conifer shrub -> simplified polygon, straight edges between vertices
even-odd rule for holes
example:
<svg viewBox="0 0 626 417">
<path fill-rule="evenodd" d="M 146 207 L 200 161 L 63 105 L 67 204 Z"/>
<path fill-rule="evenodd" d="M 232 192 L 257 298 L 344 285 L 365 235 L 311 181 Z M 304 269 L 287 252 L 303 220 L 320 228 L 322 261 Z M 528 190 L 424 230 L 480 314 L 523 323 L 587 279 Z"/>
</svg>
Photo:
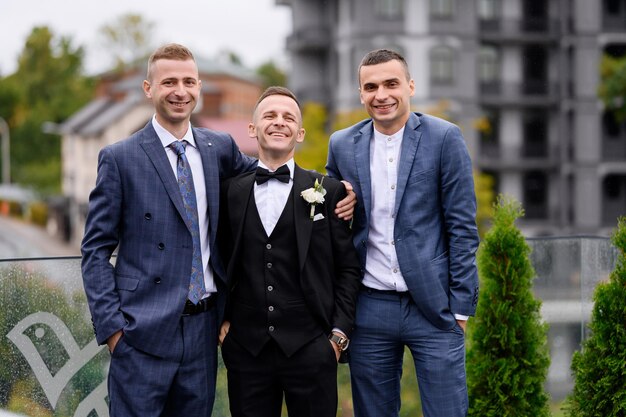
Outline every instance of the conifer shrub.
<svg viewBox="0 0 626 417">
<path fill-rule="evenodd" d="M 535 273 L 529 259 L 530 249 L 514 221 L 524 213 L 519 201 L 499 195 L 495 207 L 493 224 L 480 245 L 477 259 L 481 284 L 481 290 L 475 318 L 469 320 L 468 337 L 467 370 L 469 397 L 469 416 L 480 417 L 537 417 L 550 416 L 548 395 L 544 386 L 550 361 L 547 340 L 547 327 L 540 315 L 541 302 L 535 298 L 531 290 Z"/>
<path fill-rule="evenodd" d="M 611 417 L 626 416 L 626 216 L 618 219 L 618 226 L 612 237 L 612 242 L 618 250 L 618 258 L 616 268 L 610 275 L 609 280 L 598 284 L 594 292 L 594 305 L 589 325 L 591 336 L 583 342 L 582 350 L 573 354 L 572 366 L 575 382 L 574 388 L 566 403 L 566 411 L 570 417 Z"/>
</svg>

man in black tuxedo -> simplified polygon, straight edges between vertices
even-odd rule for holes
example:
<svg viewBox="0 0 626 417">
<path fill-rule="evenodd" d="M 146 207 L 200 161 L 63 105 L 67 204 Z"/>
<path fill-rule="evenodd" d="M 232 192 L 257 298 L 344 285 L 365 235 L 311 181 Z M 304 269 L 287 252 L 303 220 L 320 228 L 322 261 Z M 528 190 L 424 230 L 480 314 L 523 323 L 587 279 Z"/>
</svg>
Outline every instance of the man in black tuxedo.
<svg viewBox="0 0 626 417">
<path fill-rule="evenodd" d="M 301 168 L 294 163 L 295 144 L 304 140 L 301 112 L 296 98 L 291 91 L 281 87 L 270 87 L 259 97 L 249 129 L 249 137 L 257 139 L 259 146 L 259 167 L 257 171 L 239 176 L 224 183 L 221 233 L 230 256 L 227 273 L 230 290 L 225 319 L 220 332 L 223 359 L 227 369 L 230 409 L 233 416 L 280 417 L 284 394 L 289 415 L 301 417 L 335 417 L 337 408 L 337 364 L 341 351 L 346 349 L 353 329 L 356 299 L 360 282 L 360 269 L 348 224 L 334 215 L 333 208 L 347 194 L 341 182 Z"/>
</svg>

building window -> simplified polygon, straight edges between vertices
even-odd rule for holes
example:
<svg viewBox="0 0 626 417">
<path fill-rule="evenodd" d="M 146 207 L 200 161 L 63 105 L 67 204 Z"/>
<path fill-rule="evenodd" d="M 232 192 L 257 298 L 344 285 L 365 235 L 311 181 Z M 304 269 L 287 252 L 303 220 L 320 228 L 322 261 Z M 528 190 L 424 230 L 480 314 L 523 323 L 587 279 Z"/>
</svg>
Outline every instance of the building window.
<svg viewBox="0 0 626 417">
<path fill-rule="evenodd" d="M 500 65 L 500 61 L 498 49 L 494 46 L 481 46 L 479 51 L 478 64 L 478 72 L 479 80 L 483 83 L 491 83 L 499 81 Z"/>
<path fill-rule="evenodd" d="M 481 20 L 496 20 L 498 16 L 498 0 L 479 0 L 478 5 L 478 15 Z"/>
<path fill-rule="evenodd" d="M 431 82 L 439 84 L 452 84 L 454 80 L 453 67 L 454 69 L 454 52 L 451 47 L 443 46 L 438 46 L 431 49 L 430 56 L 430 74 Z"/>
<path fill-rule="evenodd" d="M 547 218 L 547 191 L 548 189 L 547 176 L 544 172 L 534 171 L 526 174 L 523 178 L 523 203 L 525 211 L 525 217 L 528 219 L 543 219 Z"/>
<path fill-rule="evenodd" d="M 614 15 L 619 15 L 621 12 L 622 0 L 605 0 L 605 9 L 607 13 Z"/>
<path fill-rule="evenodd" d="M 621 126 L 617 122 L 615 117 L 613 113 L 609 111 L 605 111 L 603 115 L 603 129 L 605 136 L 611 139 L 619 139 L 621 132 Z"/>
<path fill-rule="evenodd" d="M 626 175 L 621 174 L 610 174 L 604 178 L 602 182 L 603 190 L 603 206 L 602 208 L 603 224 L 608 225 L 614 225 L 618 217 L 624 216 L 626 213 Z"/>
<path fill-rule="evenodd" d="M 438 18 L 449 19 L 453 17 L 454 11 L 454 0 L 430 0 L 430 13 L 431 17 Z"/>
<path fill-rule="evenodd" d="M 402 15 L 402 9 L 403 4 L 402 0 L 376 0 L 375 5 L 375 13 L 377 17 L 388 19 L 399 19 Z"/>
<path fill-rule="evenodd" d="M 614 200 L 620 198 L 620 180 L 619 176 L 613 175 L 608 175 L 604 180 L 604 195 L 609 199 Z"/>
<path fill-rule="evenodd" d="M 483 111 L 483 116 L 478 119 L 476 123 L 476 127 L 480 136 L 480 154 L 483 156 L 497 158 L 500 156 L 499 141 L 500 117 L 499 110 L 490 108 L 485 108 Z"/>
<path fill-rule="evenodd" d="M 544 158 L 548 157 L 549 150 L 548 147 L 548 116 L 546 112 L 539 110 L 528 110 L 523 116 L 523 147 L 522 152 L 524 157 L 529 158 Z"/>
</svg>

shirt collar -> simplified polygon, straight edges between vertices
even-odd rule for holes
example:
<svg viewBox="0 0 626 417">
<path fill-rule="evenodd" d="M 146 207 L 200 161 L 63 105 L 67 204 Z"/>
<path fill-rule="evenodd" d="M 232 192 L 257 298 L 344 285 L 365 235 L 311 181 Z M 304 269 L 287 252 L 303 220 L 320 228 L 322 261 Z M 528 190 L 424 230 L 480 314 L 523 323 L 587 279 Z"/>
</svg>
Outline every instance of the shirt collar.
<svg viewBox="0 0 626 417">
<path fill-rule="evenodd" d="M 285 166 L 286 164 L 289 169 L 290 173 L 290 178 L 293 180 L 295 164 L 293 157 L 284 164 Z M 258 162 L 258 166 L 267 169 L 271 172 L 274 170 L 270 170 L 260 159 Z"/>
<path fill-rule="evenodd" d="M 401 129 L 391 135 L 387 135 L 380 132 L 374 128 L 374 140 L 376 141 L 387 140 L 389 137 L 390 141 L 393 141 L 401 139 L 402 139 L 405 128 L 404 124 Z"/>
<path fill-rule="evenodd" d="M 179 140 L 174 136 L 162 126 L 158 122 L 155 114 L 152 119 L 152 125 L 164 148 L 167 148 L 172 142 Z M 195 142 L 190 123 L 189 126 L 185 134 L 181 140 L 187 141 L 192 147 L 197 148 Z"/>
</svg>

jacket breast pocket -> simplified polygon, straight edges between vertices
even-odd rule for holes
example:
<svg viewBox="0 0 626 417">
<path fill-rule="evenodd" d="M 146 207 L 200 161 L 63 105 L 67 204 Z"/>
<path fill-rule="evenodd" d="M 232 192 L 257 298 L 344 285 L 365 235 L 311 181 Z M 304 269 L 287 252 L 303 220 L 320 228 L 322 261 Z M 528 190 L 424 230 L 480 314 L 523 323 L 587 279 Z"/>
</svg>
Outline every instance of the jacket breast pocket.
<svg viewBox="0 0 626 417">
<path fill-rule="evenodd" d="M 427 180 L 431 179 L 434 174 L 434 168 L 430 168 L 430 169 L 421 170 L 414 172 L 412 172 L 408 179 L 408 184 L 412 184 L 420 182 L 429 181 Z"/>
<path fill-rule="evenodd" d="M 137 288 L 139 283 L 139 279 L 130 277 L 130 276 L 116 275 L 116 290 L 135 291 Z"/>
</svg>

